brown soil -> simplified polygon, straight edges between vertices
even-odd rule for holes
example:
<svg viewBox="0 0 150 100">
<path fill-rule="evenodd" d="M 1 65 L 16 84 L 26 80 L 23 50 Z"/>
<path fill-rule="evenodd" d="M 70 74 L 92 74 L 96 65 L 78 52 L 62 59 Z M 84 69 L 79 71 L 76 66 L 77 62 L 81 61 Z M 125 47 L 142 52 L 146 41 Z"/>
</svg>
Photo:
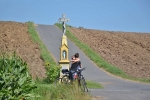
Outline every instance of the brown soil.
<svg viewBox="0 0 150 100">
<path fill-rule="evenodd" d="M 139 33 L 121 32 L 104 31 L 98 30 L 94 30 L 79 28 L 70 28 L 70 31 L 80 40 L 84 43 L 87 44 L 95 51 L 105 60 L 113 65 L 114 65 L 121 69 L 127 74 L 133 77 L 140 78 L 150 78 L 150 34 Z"/>
<path fill-rule="evenodd" d="M 40 77 L 38 78 L 42 78 L 46 76 L 46 71 L 45 69 L 43 60 L 40 57 L 40 50 L 38 44 L 34 43 L 30 37 L 29 33 L 28 32 L 28 25 L 24 23 L 10 22 L 4 22 L 0 21 L 0 50 L 6 52 L 13 53 L 15 50 L 18 56 L 19 55 L 23 60 L 27 62 L 30 73 L 31 74 L 33 78 Z"/>
</svg>

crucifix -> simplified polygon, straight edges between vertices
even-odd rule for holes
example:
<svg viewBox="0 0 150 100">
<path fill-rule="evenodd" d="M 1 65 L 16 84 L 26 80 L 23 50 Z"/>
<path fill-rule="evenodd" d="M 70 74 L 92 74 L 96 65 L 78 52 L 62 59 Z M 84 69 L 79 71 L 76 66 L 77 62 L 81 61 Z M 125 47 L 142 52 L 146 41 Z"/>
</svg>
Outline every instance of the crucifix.
<svg viewBox="0 0 150 100">
<path fill-rule="evenodd" d="M 65 35 L 66 29 L 65 22 L 68 22 L 69 20 L 70 19 L 65 17 L 67 16 L 64 14 L 63 13 L 62 18 L 58 18 L 60 19 L 57 21 L 62 22 L 63 26 L 63 35 Z"/>
</svg>

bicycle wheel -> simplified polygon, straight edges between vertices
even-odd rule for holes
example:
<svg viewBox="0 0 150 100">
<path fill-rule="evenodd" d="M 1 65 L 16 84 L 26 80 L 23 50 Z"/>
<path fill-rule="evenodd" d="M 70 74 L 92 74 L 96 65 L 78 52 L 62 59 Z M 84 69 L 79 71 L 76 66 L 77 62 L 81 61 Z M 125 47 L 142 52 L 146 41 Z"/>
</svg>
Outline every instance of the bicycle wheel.
<svg viewBox="0 0 150 100">
<path fill-rule="evenodd" d="M 80 83 L 80 87 L 82 91 L 87 92 L 88 92 L 88 88 L 87 88 L 85 80 L 83 76 L 81 76 Z"/>
<path fill-rule="evenodd" d="M 62 78 L 57 78 L 54 82 L 54 84 L 55 86 L 61 83 Z"/>
<path fill-rule="evenodd" d="M 85 91 L 84 82 L 82 78 L 80 80 L 80 87 L 82 91 Z"/>
<path fill-rule="evenodd" d="M 69 82 L 68 75 L 64 75 L 61 80 L 61 83 L 65 84 L 69 84 L 67 83 Z"/>
<path fill-rule="evenodd" d="M 88 90 L 86 82 L 83 76 L 82 75 L 82 79 L 84 82 L 85 92 L 88 92 Z"/>
</svg>

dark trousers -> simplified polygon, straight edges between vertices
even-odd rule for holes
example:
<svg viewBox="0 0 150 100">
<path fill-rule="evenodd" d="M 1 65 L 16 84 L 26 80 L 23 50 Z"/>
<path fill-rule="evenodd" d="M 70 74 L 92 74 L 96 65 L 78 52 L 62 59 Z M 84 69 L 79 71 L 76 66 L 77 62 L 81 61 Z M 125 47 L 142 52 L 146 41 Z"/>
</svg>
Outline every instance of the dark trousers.
<svg viewBox="0 0 150 100">
<path fill-rule="evenodd" d="M 71 70 L 69 72 L 69 80 L 74 80 L 74 77 L 75 71 Z"/>
</svg>

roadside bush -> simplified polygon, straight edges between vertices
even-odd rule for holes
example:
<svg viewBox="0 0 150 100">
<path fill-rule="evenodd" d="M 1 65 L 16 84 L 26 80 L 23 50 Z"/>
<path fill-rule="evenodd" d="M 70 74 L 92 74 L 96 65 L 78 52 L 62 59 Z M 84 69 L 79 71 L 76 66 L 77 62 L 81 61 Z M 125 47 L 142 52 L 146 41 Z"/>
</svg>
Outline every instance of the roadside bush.
<svg viewBox="0 0 150 100">
<path fill-rule="evenodd" d="M 34 81 L 33 81 L 31 76 L 29 74 L 27 67 L 27 63 L 22 61 L 22 59 L 20 57 L 16 56 L 15 52 L 12 56 L 9 56 L 4 54 L 1 56 L 0 57 L 0 99 L 3 100 L 26 100 L 30 98 L 36 96 L 33 94 L 31 94 L 31 89 L 32 91 L 35 87 L 36 88 Z"/>
<path fill-rule="evenodd" d="M 55 81 L 55 79 L 59 77 L 60 73 L 60 66 L 59 66 L 55 64 L 48 64 L 46 65 L 47 73 L 47 78 L 45 80 L 46 83 L 51 83 Z"/>
</svg>

